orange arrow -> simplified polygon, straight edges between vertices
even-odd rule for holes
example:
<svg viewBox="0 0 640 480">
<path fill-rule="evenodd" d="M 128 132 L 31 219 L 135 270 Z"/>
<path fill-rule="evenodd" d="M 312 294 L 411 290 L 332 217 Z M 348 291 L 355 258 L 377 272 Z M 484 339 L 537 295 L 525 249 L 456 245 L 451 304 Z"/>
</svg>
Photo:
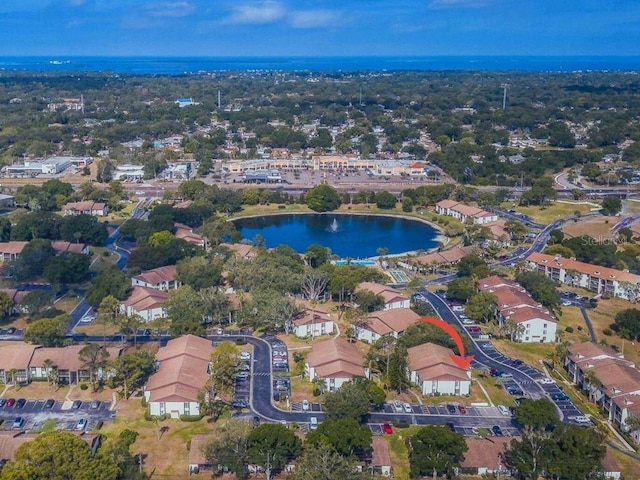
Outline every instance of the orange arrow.
<svg viewBox="0 0 640 480">
<path fill-rule="evenodd" d="M 449 324 L 440 319 L 428 317 L 424 317 L 418 320 L 420 321 L 432 324 L 442 329 L 451 336 L 459 350 L 461 356 L 457 356 L 451 353 L 450 357 L 457 366 L 463 369 L 467 368 L 473 359 L 473 355 L 466 357 L 464 355 L 464 346 L 461 338 L 459 334 L 452 325 Z"/>
</svg>

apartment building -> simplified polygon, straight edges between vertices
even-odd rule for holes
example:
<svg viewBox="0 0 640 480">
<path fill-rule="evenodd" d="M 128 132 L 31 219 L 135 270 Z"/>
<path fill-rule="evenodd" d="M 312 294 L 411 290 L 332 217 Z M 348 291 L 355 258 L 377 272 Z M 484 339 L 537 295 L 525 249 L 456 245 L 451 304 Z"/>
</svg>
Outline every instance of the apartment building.
<svg viewBox="0 0 640 480">
<path fill-rule="evenodd" d="M 625 359 L 623 355 L 608 346 L 590 343 L 582 343 L 570 346 L 564 364 L 572 382 L 588 393 L 589 398 L 600 405 L 608 420 L 623 431 L 628 432 L 636 442 L 640 444 L 640 429 L 633 429 L 627 424 L 627 419 L 632 417 L 640 418 L 640 372 L 633 363 Z"/>
<path fill-rule="evenodd" d="M 495 316 L 502 327 L 508 322 L 514 322 L 515 326 L 511 335 L 512 340 L 527 343 L 550 343 L 556 341 L 557 320 L 551 312 L 533 299 L 522 286 L 515 282 L 497 276 L 493 276 L 482 279 L 477 282 L 477 287 L 479 291 L 493 294 L 497 298 Z"/>
<path fill-rule="evenodd" d="M 632 274 L 627 271 L 594 265 L 572 259 L 567 259 L 558 255 L 551 255 L 534 252 L 526 259 L 530 269 L 538 271 L 557 282 L 577 287 L 582 287 L 598 294 L 634 301 L 640 296 L 640 275 Z"/>
<path fill-rule="evenodd" d="M 435 206 L 436 213 L 456 218 L 465 224 L 469 220 L 478 225 L 483 225 L 498 221 L 497 214 L 485 211 L 479 208 L 451 200 L 444 200 L 437 203 Z"/>
</svg>

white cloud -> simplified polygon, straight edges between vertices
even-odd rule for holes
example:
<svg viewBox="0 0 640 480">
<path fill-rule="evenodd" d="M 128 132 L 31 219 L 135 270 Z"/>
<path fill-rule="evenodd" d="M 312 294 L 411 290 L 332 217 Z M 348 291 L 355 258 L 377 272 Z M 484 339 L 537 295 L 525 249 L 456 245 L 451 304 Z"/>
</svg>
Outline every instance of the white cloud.
<svg viewBox="0 0 640 480">
<path fill-rule="evenodd" d="M 232 9 L 232 14 L 223 21 L 223 23 L 234 24 L 267 24 L 276 22 L 284 18 L 287 13 L 285 7 L 280 3 L 275 1 L 268 0 L 260 2 L 234 6 Z"/>
<path fill-rule="evenodd" d="M 336 12 L 329 10 L 310 10 L 306 11 L 298 11 L 292 12 L 289 18 L 289 22 L 292 27 L 300 29 L 325 27 L 334 24 L 338 18 Z"/>
<path fill-rule="evenodd" d="M 151 4 L 147 7 L 145 12 L 149 15 L 159 17 L 182 17 L 190 15 L 194 9 L 192 5 L 187 1 L 168 1 Z"/>
</svg>

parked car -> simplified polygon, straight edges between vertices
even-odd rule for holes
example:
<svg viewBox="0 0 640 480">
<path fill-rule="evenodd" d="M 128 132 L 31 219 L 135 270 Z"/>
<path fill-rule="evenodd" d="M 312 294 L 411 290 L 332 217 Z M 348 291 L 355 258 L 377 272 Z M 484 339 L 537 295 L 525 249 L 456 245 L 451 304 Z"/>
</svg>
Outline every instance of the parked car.
<svg viewBox="0 0 640 480">
<path fill-rule="evenodd" d="M 458 407 L 458 411 L 462 414 L 466 414 L 467 412 L 466 407 L 463 405 L 459 405 Z"/>
<path fill-rule="evenodd" d="M 554 384 L 555 382 L 554 380 L 550 378 L 545 377 L 537 381 L 541 384 Z"/>
<path fill-rule="evenodd" d="M 16 418 L 13 423 L 13 428 L 21 428 L 24 422 L 24 421 L 23 417 L 19 417 L 21 416 L 17 417 Z"/>
<path fill-rule="evenodd" d="M 6 400 L 7 399 L 1 398 L 0 399 L 0 408 L 5 406 Z"/>
<path fill-rule="evenodd" d="M 21 398 L 17 400 L 15 404 L 15 408 L 23 408 L 26 403 L 26 399 L 22 398 Z"/>
<path fill-rule="evenodd" d="M 393 403 L 394 410 L 397 412 L 402 412 L 403 410 L 403 406 L 401 401 L 395 400 Z"/>
<path fill-rule="evenodd" d="M 251 355 L 250 353 L 246 351 L 242 351 L 238 356 L 241 360 L 249 360 L 251 359 Z"/>
<path fill-rule="evenodd" d="M 49 409 L 53 407 L 55 403 L 55 400 L 51 399 L 49 399 L 45 402 L 44 407 L 45 409 Z"/>
<path fill-rule="evenodd" d="M 503 432 L 500 426 L 496 425 L 495 424 L 492 428 L 492 431 L 495 436 L 503 436 Z"/>
<path fill-rule="evenodd" d="M 383 422 L 383 427 L 382 427 L 385 434 L 393 434 L 393 429 L 390 423 L 386 422 L 384 424 Z"/>
<path fill-rule="evenodd" d="M 317 429 L 318 425 L 318 421 L 317 417 L 313 416 L 315 417 L 310 417 L 310 429 L 313 430 Z"/>
<path fill-rule="evenodd" d="M 413 412 L 411 405 L 408 403 L 403 403 L 403 408 L 405 413 L 407 413 L 412 414 Z"/>
<path fill-rule="evenodd" d="M 246 379 L 249 377 L 249 373 L 245 371 L 241 371 L 236 374 L 236 378 L 239 379 Z"/>
<path fill-rule="evenodd" d="M 447 422 L 446 425 L 449 430 L 453 432 L 455 432 L 455 426 L 453 422 Z"/>
<path fill-rule="evenodd" d="M 80 400 L 75 400 L 72 405 L 72 408 L 75 409 L 79 409 L 81 407 L 82 403 L 82 401 Z"/>
<path fill-rule="evenodd" d="M 97 400 L 93 400 L 95 401 L 92 401 L 91 406 L 90 404 L 91 409 L 98 409 L 100 407 L 101 403 L 101 402 Z"/>
<path fill-rule="evenodd" d="M 446 408 L 447 408 L 449 414 L 455 414 L 456 412 L 456 406 L 452 404 L 447 404 Z"/>
<path fill-rule="evenodd" d="M 506 406 L 502 405 L 498 405 L 498 407 L 497 407 L 499 411 L 502 415 L 509 415 L 510 413 L 510 411 Z"/>
<path fill-rule="evenodd" d="M 6 402 L 6 407 L 13 407 L 16 401 L 15 398 L 9 398 Z"/>
<path fill-rule="evenodd" d="M 302 402 L 302 410 L 304 411 L 308 411 L 310 409 L 310 405 L 308 400 L 306 399 L 305 398 Z"/>
<path fill-rule="evenodd" d="M 247 408 L 248 406 L 247 402 L 243 400 L 233 400 L 231 404 L 232 408 L 237 408 L 241 409 L 243 408 Z"/>
<path fill-rule="evenodd" d="M 83 430 L 85 429 L 87 425 L 87 420 L 84 418 L 80 418 L 82 419 L 79 419 L 76 425 L 76 430 Z"/>
</svg>

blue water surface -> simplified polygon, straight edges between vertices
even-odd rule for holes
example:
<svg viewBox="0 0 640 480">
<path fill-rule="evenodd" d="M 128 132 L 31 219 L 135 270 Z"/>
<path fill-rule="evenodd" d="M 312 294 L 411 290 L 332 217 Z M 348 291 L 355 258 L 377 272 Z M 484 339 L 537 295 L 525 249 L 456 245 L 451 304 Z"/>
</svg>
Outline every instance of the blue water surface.
<svg viewBox="0 0 640 480">
<path fill-rule="evenodd" d="M 9 57 L 0 55 L 0 71 L 99 72 L 111 72 L 125 74 L 181 75 L 201 72 L 234 71 L 403 71 L 411 70 L 424 71 L 463 70 L 561 72 L 584 70 L 611 70 L 640 71 L 640 57 L 634 56 L 367 56 L 345 57 L 121 57 L 88 56 L 84 57 L 60 56 L 55 57 L 21 56 Z"/>
<path fill-rule="evenodd" d="M 288 245 L 298 252 L 303 253 L 311 244 L 318 244 L 330 248 L 332 253 L 344 258 L 365 258 L 379 255 L 376 250 L 382 247 L 387 248 L 389 254 L 394 254 L 431 249 L 439 245 L 437 240 L 438 232 L 430 225 L 420 221 L 403 218 L 371 215 L 306 214 L 291 214 L 238 219 L 234 223 L 245 239 L 251 240 L 258 234 L 264 237 L 267 247 L 275 247 L 281 244 Z"/>
</svg>

